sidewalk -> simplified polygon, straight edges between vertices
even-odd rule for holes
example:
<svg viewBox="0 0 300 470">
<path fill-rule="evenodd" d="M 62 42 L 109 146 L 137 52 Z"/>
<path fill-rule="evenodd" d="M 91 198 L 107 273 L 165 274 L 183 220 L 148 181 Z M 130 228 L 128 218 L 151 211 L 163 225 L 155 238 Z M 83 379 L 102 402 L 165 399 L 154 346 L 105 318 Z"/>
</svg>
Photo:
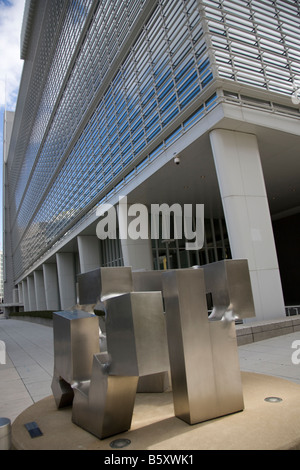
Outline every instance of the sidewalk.
<svg viewBox="0 0 300 470">
<path fill-rule="evenodd" d="M 13 422 L 17 416 L 34 403 L 52 394 L 51 385 L 53 370 L 53 328 L 19 320 L 8 320 L 0 317 L 0 340 L 5 342 L 6 348 L 6 365 L 0 365 L 0 417 L 9 418 Z M 300 332 L 294 333 L 253 343 L 239 347 L 240 366 L 242 371 L 259 373 L 283 378 L 300 384 L 300 365 L 292 364 L 292 353 L 296 351 L 292 347 L 293 340 L 300 340 Z"/>
<path fill-rule="evenodd" d="M 29 406 L 47 396 L 52 395 L 51 385 L 53 370 L 53 343 L 52 328 L 36 324 L 18 320 L 12 320 L 0 319 L 0 340 L 4 341 L 6 346 L 6 365 L 0 365 L 0 416 L 8 418 L 13 422 L 16 417 Z"/>
</svg>

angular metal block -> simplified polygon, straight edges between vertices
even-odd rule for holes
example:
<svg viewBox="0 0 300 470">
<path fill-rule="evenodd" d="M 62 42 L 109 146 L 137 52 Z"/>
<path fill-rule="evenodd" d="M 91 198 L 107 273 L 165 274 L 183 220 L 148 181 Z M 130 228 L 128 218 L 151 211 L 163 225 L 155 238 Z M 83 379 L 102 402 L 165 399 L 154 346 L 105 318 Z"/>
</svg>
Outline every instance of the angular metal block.
<svg viewBox="0 0 300 470">
<path fill-rule="evenodd" d="M 61 406 L 66 401 L 61 398 L 67 393 L 69 395 L 66 390 L 66 386 L 60 383 L 61 379 L 71 386 L 74 381 L 82 381 L 90 379 L 92 370 L 93 355 L 100 352 L 99 345 L 99 323 L 98 319 L 95 315 L 82 311 L 77 310 L 69 311 L 55 312 L 53 316 L 54 356 L 54 368 L 52 390 L 57 402 Z"/>
<path fill-rule="evenodd" d="M 163 292 L 162 291 L 162 273 L 165 272 L 160 270 L 154 271 L 155 270 L 149 271 L 132 271 L 133 287 L 133 292 L 159 291 Z"/>
<path fill-rule="evenodd" d="M 169 368 L 169 364 L 166 334 L 165 318 L 163 310 L 162 297 L 161 292 L 133 292 L 112 298 L 107 301 L 107 311 L 106 330 L 108 351 L 112 358 L 111 373 L 116 375 L 143 376 L 167 371 Z"/>
<path fill-rule="evenodd" d="M 206 291 L 212 293 L 213 303 L 213 310 L 209 319 L 220 320 L 227 314 L 240 319 L 255 317 L 255 311 L 248 265 L 248 261 L 244 258 L 239 260 L 224 260 L 202 266 L 201 267 L 204 271 Z"/>
<path fill-rule="evenodd" d="M 133 292 L 162 291 L 162 273 L 165 271 L 154 271 L 146 270 L 144 271 L 133 271 L 132 275 L 133 281 Z M 170 388 L 169 372 L 165 371 L 157 374 L 153 374 L 148 376 L 143 376 L 139 378 L 138 388 L 137 393 L 160 393 L 165 391 Z"/>
<path fill-rule="evenodd" d="M 217 416 L 222 416 L 241 411 L 244 409 L 243 393 L 240 368 L 237 342 L 235 325 L 234 321 L 228 321 L 217 321 L 209 322 L 210 337 L 212 350 L 215 382 L 215 392 L 217 406 L 216 413 Z"/>
<path fill-rule="evenodd" d="M 206 301 L 206 292 L 203 269 L 185 269 L 163 273 L 163 291 L 165 300 L 167 332 L 175 413 L 176 416 L 190 424 L 194 424 L 238 411 L 243 410 L 243 400 L 235 334 L 235 326 L 233 322 L 209 322 Z"/>
<path fill-rule="evenodd" d="M 58 377 L 54 376 L 52 380 L 51 387 L 57 408 L 59 409 L 64 407 L 71 406 L 73 401 L 74 395 L 73 389 L 72 389 L 71 385 L 62 379 Z"/>
<path fill-rule="evenodd" d="M 170 389 L 170 385 L 169 372 L 165 371 L 166 372 L 162 372 L 155 374 L 147 375 L 139 377 L 137 393 L 162 393 Z"/>
<path fill-rule="evenodd" d="M 102 267 L 92 271 L 78 275 L 79 303 L 84 305 L 89 304 L 95 304 L 98 302 L 103 302 L 109 298 L 128 292 L 132 292 L 133 288 L 132 274 L 131 267 Z"/>
<path fill-rule="evenodd" d="M 91 380 L 79 383 L 73 385 L 74 395 L 72 421 L 102 439 L 111 435 L 123 432 L 130 428 L 135 398 L 139 377 L 147 377 L 150 381 L 150 387 L 153 387 L 153 381 L 154 377 L 161 382 L 162 378 L 159 374 L 168 370 L 169 366 L 164 313 L 163 312 L 161 292 L 134 292 L 107 299 L 106 304 L 107 310 L 106 329 L 108 353 L 94 354 L 93 368 Z"/>
<path fill-rule="evenodd" d="M 133 411 L 138 380 L 137 376 L 117 376 L 109 374 L 108 356 L 104 353 L 94 355 L 93 364 L 92 376 L 90 381 L 74 385 L 74 398 L 72 412 L 72 421 L 89 432 L 101 439 L 127 431 L 131 425 Z"/>
</svg>

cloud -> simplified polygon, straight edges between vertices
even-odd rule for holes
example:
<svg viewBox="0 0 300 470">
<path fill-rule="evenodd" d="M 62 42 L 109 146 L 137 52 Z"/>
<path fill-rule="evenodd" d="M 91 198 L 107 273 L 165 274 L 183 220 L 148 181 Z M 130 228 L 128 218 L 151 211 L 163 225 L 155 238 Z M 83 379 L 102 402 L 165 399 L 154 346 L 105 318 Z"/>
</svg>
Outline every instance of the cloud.
<svg viewBox="0 0 300 470">
<path fill-rule="evenodd" d="M 18 90 L 23 66 L 23 62 L 20 58 L 20 38 L 25 2 L 25 0 L 0 0 L 0 55 L 1 59 L 0 64 L 0 106 L 2 107 L 6 104 L 7 110 L 14 110 L 17 98 Z"/>
</svg>

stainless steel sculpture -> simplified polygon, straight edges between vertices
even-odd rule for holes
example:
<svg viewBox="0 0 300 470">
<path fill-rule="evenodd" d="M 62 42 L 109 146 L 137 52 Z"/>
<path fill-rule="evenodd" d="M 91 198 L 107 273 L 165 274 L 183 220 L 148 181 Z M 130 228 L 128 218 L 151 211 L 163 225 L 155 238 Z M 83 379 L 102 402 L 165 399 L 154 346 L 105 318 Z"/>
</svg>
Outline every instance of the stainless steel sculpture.
<svg viewBox="0 0 300 470">
<path fill-rule="evenodd" d="M 72 383 L 79 381 L 84 381 L 90 379 L 92 368 L 93 355 L 99 353 L 99 324 L 96 316 L 83 311 L 75 310 L 71 311 L 56 312 L 53 316 L 54 352 L 54 370 L 52 384 L 52 391 L 58 408 L 71 405 L 73 400 L 73 396 Z"/>
<path fill-rule="evenodd" d="M 52 389 L 58 408 L 73 402 L 72 421 L 101 439 L 130 429 L 135 397 L 143 379 L 142 388 L 149 386 L 150 391 L 157 391 L 165 379 L 166 371 L 171 370 L 175 415 L 190 424 L 196 423 L 239 411 L 244 408 L 234 320 L 236 316 L 243 318 L 255 315 L 247 262 L 243 260 L 227 260 L 194 269 L 183 269 L 171 271 L 145 271 L 132 273 L 130 268 L 102 268 L 79 276 L 80 303 L 100 305 L 105 317 L 106 350 L 99 350 L 99 317 L 82 311 L 60 312 L 54 315 L 54 343 L 55 363 Z M 208 318 L 206 299 L 207 291 L 212 293 L 215 308 Z M 164 314 L 162 292 L 165 305 Z"/>
<path fill-rule="evenodd" d="M 148 271 L 136 271 L 132 272 L 133 287 L 133 291 L 137 292 L 150 291 L 162 291 L 162 273 L 165 271 L 156 270 Z"/>
<path fill-rule="evenodd" d="M 79 297 L 80 304 L 96 304 L 95 308 L 103 312 L 103 316 L 98 317 L 101 331 L 100 344 L 101 352 L 107 351 L 106 323 L 107 313 L 107 301 L 109 298 L 116 297 L 122 294 L 132 292 L 155 291 L 162 292 L 162 288 L 161 271 L 143 271 L 133 272 L 130 267 L 97 268 L 98 269 L 82 274 L 78 275 Z M 169 376 L 169 365 L 166 370 L 162 372 L 156 372 L 152 374 L 140 376 L 138 383 L 138 392 L 162 392 L 168 389 L 170 385 Z"/>
<path fill-rule="evenodd" d="M 102 267 L 95 270 L 82 274 L 78 274 L 79 302 L 81 304 L 96 304 L 100 302 L 105 302 L 108 298 L 112 297 L 133 291 L 132 271 L 130 267 Z"/>
<path fill-rule="evenodd" d="M 223 262 L 196 269 L 188 269 L 166 272 L 163 276 L 163 293 L 165 302 L 167 329 L 175 415 L 190 424 L 197 423 L 242 410 L 244 406 L 235 328 L 234 317 L 226 315 L 232 309 L 236 315 L 243 317 L 254 312 L 252 294 L 246 269 L 234 260 L 229 260 L 230 266 L 226 263 L 232 274 L 236 265 L 239 275 L 244 274 L 243 278 L 238 281 L 244 288 L 240 290 L 233 285 L 236 276 L 226 277 Z M 206 302 L 206 292 L 212 292 L 217 299 L 217 308 L 209 319 Z M 247 312 L 237 309 L 242 305 L 247 305 Z M 246 291 L 247 301 L 242 300 Z M 214 283 L 214 271 L 216 275 L 216 283 Z M 218 285 L 222 290 L 219 296 Z M 208 286 L 204 285 L 207 278 Z"/>
<path fill-rule="evenodd" d="M 213 302 L 213 310 L 209 319 L 220 320 L 225 317 L 232 319 L 236 318 L 241 319 L 255 317 L 255 312 L 252 293 L 248 263 L 244 258 L 237 260 L 224 260 L 205 265 L 201 267 L 204 271 L 205 282 L 206 288 L 206 292 L 212 294 Z"/>
<path fill-rule="evenodd" d="M 163 271 L 148 271 L 138 271 L 132 272 L 133 286 L 133 290 L 136 292 L 154 291 L 158 291 L 162 292 L 162 275 Z M 168 369 L 162 372 L 154 373 L 148 376 L 141 376 L 139 379 L 137 392 L 141 393 L 154 392 L 163 392 L 170 388 L 169 365 Z"/>
<path fill-rule="evenodd" d="M 83 384 L 73 385 L 74 394 L 72 421 L 100 438 L 104 438 L 130 429 L 135 398 L 139 377 L 146 376 L 159 372 L 165 371 L 169 366 L 164 314 L 163 312 L 161 292 L 134 292 L 111 298 L 107 300 L 107 314 L 106 327 L 108 354 L 95 354 L 91 380 Z"/>
<path fill-rule="evenodd" d="M 54 345 L 54 370 L 52 384 L 52 391 L 58 408 L 71 405 L 74 397 L 72 386 L 76 382 L 81 383 L 91 379 L 93 358 L 94 354 L 100 353 L 100 349 L 106 348 L 105 327 L 105 321 L 88 312 L 80 310 L 57 312 L 53 315 Z M 97 304 L 98 308 L 102 309 L 105 315 L 105 301 L 112 296 L 117 296 L 132 291 L 132 268 L 122 267 L 120 268 L 100 268 L 78 276 L 79 294 L 80 303 L 86 305 Z M 99 341 L 99 322 L 102 328 L 102 334 Z"/>
<path fill-rule="evenodd" d="M 91 380 L 86 382 L 79 383 L 73 387 L 75 392 L 72 410 L 72 421 L 84 429 L 100 438 L 104 438 L 130 429 L 138 380 L 138 376 L 134 376 L 126 375 L 127 371 L 123 370 L 125 375 L 120 376 L 110 374 L 110 358 L 107 353 L 95 354 L 93 360 L 93 367 Z"/>
<path fill-rule="evenodd" d="M 90 309 L 96 311 L 99 315 L 100 339 L 100 346 L 101 352 L 107 351 L 106 334 L 106 324 L 105 320 L 106 314 L 106 302 L 108 298 L 117 296 L 129 292 L 133 292 L 133 286 L 132 271 L 130 267 L 101 267 L 94 270 L 81 274 L 77 275 L 78 283 L 78 287 L 79 303 L 82 305 L 89 305 Z"/>
</svg>

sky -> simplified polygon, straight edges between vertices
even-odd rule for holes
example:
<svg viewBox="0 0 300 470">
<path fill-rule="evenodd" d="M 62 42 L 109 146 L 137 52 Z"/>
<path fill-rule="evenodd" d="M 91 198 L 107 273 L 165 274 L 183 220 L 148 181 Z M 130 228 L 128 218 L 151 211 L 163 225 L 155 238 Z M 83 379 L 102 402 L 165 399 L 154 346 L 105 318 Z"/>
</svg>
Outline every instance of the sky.
<svg viewBox="0 0 300 470">
<path fill-rule="evenodd" d="M 20 38 L 25 2 L 25 0 L 0 0 L 0 91 L 0 180 L 1 184 L 0 199 L 0 246 L 2 250 L 2 188 L 3 184 L 2 175 L 3 149 L 3 120 L 4 110 L 14 111 L 16 104 L 20 80 L 23 66 L 23 62 L 20 58 Z"/>
</svg>

